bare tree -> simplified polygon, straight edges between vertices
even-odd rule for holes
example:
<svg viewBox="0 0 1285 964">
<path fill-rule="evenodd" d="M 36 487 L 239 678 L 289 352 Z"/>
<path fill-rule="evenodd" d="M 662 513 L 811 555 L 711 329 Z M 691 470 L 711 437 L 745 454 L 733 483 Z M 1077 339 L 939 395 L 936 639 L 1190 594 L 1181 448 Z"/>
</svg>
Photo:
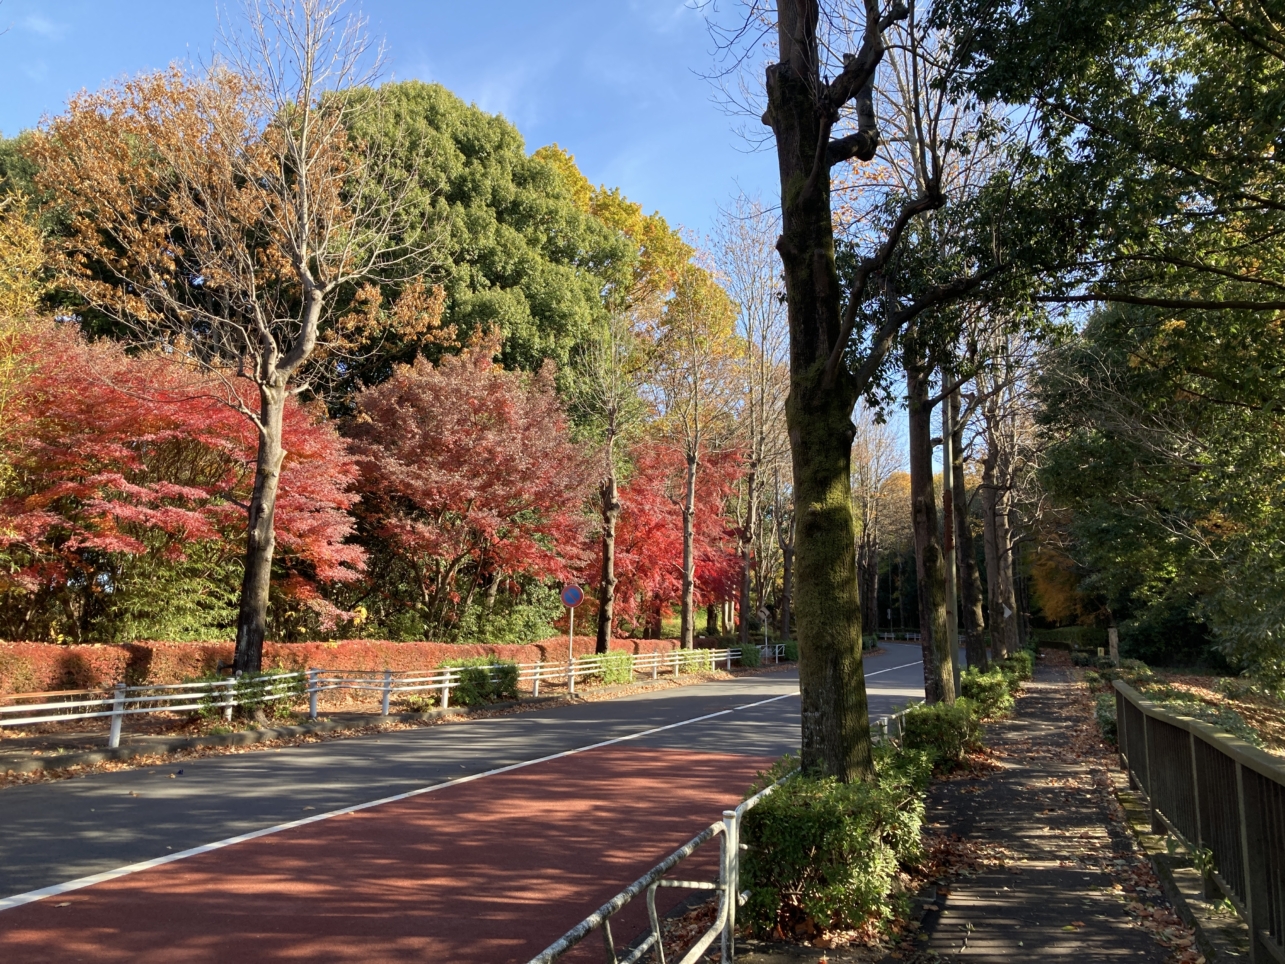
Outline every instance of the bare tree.
<svg viewBox="0 0 1285 964">
<path fill-rule="evenodd" d="M 779 263 L 773 244 L 780 230 L 778 221 L 759 201 L 740 198 L 720 216 L 714 239 L 713 255 L 721 283 L 737 306 L 737 334 L 741 343 L 738 369 L 740 394 L 737 407 L 739 433 L 746 450 L 746 468 L 739 540 L 742 563 L 738 605 L 741 646 L 749 646 L 751 614 L 758 610 L 752 599 L 753 550 L 760 537 L 762 513 L 768 472 L 788 454 L 788 439 L 784 432 L 784 399 L 788 386 L 787 354 L 788 334 Z"/>
<path fill-rule="evenodd" d="M 733 440 L 734 374 L 734 330 L 735 308 L 708 272 L 692 264 L 683 269 L 676 283 L 673 297 L 666 305 L 657 330 L 651 388 L 663 432 L 680 446 L 686 466 L 680 502 L 683 520 L 683 545 L 680 638 L 683 649 L 694 646 L 695 540 L 696 491 L 701 460 Z"/>
<path fill-rule="evenodd" d="M 854 421 L 855 431 L 852 455 L 852 492 L 854 507 L 858 520 L 857 563 L 865 634 L 877 632 L 877 607 L 881 525 L 880 512 L 888 482 L 900 465 L 897 440 L 888 424 L 871 408 L 863 404 L 858 407 Z"/>
<path fill-rule="evenodd" d="M 937 278 L 911 292 L 896 292 L 885 283 L 910 225 L 947 202 L 935 177 L 929 177 L 921 194 L 886 196 L 878 218 L 869 218 L 854 239 L 854 259 L 842 283 L 836 259 L 834 188 L 851 166 L 870 165 L 883 142 L 876 104 L 876 78 L 890 48 L 884 36 L 897 24 L 907 23 L 905 46 L 922 67 L 921 22 L 903 1 L 747 0 L 735 24 L 713 27 L 726 55 L 727 77 L 746 77 L 760 54 L 769 59 L 763 96 L 757 104 L 774 140 L 780 173 L 782 234 L 776 246 L 783 262 L 791 339 L 791 381 L 787 407 L 797 502 L 795 612 L 799 640 L 803 769 L 848 780 L 869 778 L 873 772 L 861 651 L 861 611 L 856 568 L 856 533 L 850 493 L 851 415 L 858 399 L 880 384 L 892 346 L 908 324 L 929 308 L 969 295 L 999 271 L 991 263 Z M 921 145 L 920 161 L 934 175 L 943 159 Z"/>
<path fill-rule="evenodd" d="M 646 413 L 640 393 L 645 378 L 647 359 L 643 339 L 639 337 L 636 320 L 629 312 L 617 311 L 609 315 L 595 336 L 580 351 L 577 367 L 578 381 L 576 399 L 578 406 L 602 436 L 602 473 L 599 485 L 599 507 L 601 515 L 601 569 L 599 586 L 596 652 L 607 653 L 613 635 L 615 593 L 617 582 L 615 571 L 615 545 L 617 524 L 623 507 L 619 495 L 619 442 L 631 434 Z"/>
<path fill-rule="evenodd" d="M 342 0 L 249 0 L 240 26 L 224 33 L 224 58 L 202 74 L 174 68 L 73 98 L 66 113 L 49 121 L 35 146 L 43 165 L 40 182 L 71 220 L 60 263 L 63 275 L 92 308 L 107 315 L 138 339 L 223 378 L 227 400 L 253 422 L 259 434 L 254 483 L 247 511 L 247 543 L 236 638 L 236 669 L 246 672 L 260 669 L 274 547 L 274 516 L 282 459 L 282 416 L 286 397 L 310 387 L 310 364 L 344 344 L 346 320 L 368 315 L 340 309 L 379 298 L 365 283 L 377 282 L 413 260 L 421 265 L 438 240 L 430 225 L 406 220 L 421 206 L 400 203 L 416 185 L 414 164 L 384 162 L 402 143 L 358 142 L 349 135 L 358 112 L 379 110 L 378 91 L 349 96 L 378 77 L 381 51 L 371 46 L 362 17 L 344 12 Z M 432 314 L 430 297 L 410 315 Z"/>
</svg>

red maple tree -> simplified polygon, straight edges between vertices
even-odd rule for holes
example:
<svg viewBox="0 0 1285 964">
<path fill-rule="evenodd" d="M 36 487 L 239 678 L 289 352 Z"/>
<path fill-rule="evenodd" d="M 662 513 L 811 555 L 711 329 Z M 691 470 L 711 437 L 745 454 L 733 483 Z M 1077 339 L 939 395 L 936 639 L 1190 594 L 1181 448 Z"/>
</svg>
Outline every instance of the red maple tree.
<svg viewBox="0 0 1285 964">
<path fill-rule="evenodd" d="M 635 445 L 631 452 L 632 474 L 620 493 L 622 508 L 616 539 L 617 617 L 628 631 L 646 627 L 656 632 L 661 612 L 674 604 L 681 597 L 683 537 L 681 504 L 685 467 L 684 453 L 678 446 L 662 440 L 650 439 Z M 741 454 L 735 450 L 702 455 L 703 474 L 697 482 L 695 539 L 697 605 L 704 605 L 730 597 L 739 572 L 734 524 L 728 513 L 728 502 L 743 473 Z M 596 582 L 596 571 L 591 569 L 586 581 Z"/>
<path fill-rule="evenodd" d="M 482 592 L 493 601 L 499 588 L 521 576 L 543 581 L 568 579 L 584 560 L 590 520 L 585 509 L 593 477 L 584 449 L 571 440 L 565 412 L 556 392 L 551 364 L 535 375 L 504 369 L 492 361 L 499 344 L 492 338 L 475 344 L 459 356 L 447 357 L 435 366 L 423 358 L 399 368 L 390 380 L 361 392 L 350 434 L 361 465 L 362 514 L 366 529 L 406 563 L 419 583 L 420 605 L 431 630 L 447 630 Z"/>
<path fill-rule="evenodd" d="M 3 447 L 10 474 L 0 506 L 0 545 L 11 564 L 4 585 L 33 596 L 66 593 L 70 585 L 98 594 L 114 591 L 115 558 L 146 556 L 179 563 L 199 547 L 232 561 L 244 553 L 246 510 L 257 442 L 253 426 L 225 403 L 229 383 L 182 366 L 162 354 L 129 355 L 111 341 L 86 342 L 72 328 L 46 321 L 23 323 L 14 340 L 17 373 L 6 405 Z M 286 449 L 276 523 L 282 589 L 332 622 L 339 613 L 320 596 L 316 583 L 352 580 L 363 568 L 364 551 L 346 541 L 353 528 L 347 510 L 356 499 L 348 490 L 357 472 L 342 440 L 328 423 L 292 400 L 285 413 Z"/>
</svg>

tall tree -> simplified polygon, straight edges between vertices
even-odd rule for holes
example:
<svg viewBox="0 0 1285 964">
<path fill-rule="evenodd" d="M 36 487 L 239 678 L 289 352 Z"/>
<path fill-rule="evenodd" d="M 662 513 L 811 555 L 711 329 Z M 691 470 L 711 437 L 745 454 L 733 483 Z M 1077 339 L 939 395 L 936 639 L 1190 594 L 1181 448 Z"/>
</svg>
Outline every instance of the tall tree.
<svg viewBox="0 0 1285 964">
<path fill-rule="evenodd" d="M 309 362 L 346 336 L 338 309 L 366 282 L 377 281 L 401 262 L 432 248 L 437 240 L 418 206 L 400 204 L 414 185 L 404 166 L 388 165 L 371 142 L 349 138 L 358 109 L 377 110 L 377 96 L 355 99 L 336 94 L 369 81 L 378 69 L 360 17 L 343 13 L 341 0 L 264 0 L 246 5 L 244 30 L 227 38 L 225 60 L 202 76 L 175 69 L 123 81 L 97 93 L 81 93 L 33 139 L 31 154 L 42 164 L 36 181 L 71 224 L 59 251 L 62 277 L 89 305 L 112 318 L 143 342 L 159 344 L 218 375 L 226 384 L 224 400 L 250 419 L 259 436 L 253 488 L 248 500 L 245 560 L 238 616 L 235 666 L 243 672 L 260 669 L 275 542 L 274 522 L 283 460 L 282 418 L 288 398 L 306 384 Z M 258 395 L 248 403 L 234 385 L 244 378 Z"/>
<path fill-rule="evenodd" d="M 859 519 L 857 554 L 861 599 L 865 633 L 876 633 L 878 626 L 878 581 L 882 530 L 880 512 L 889 480 L 897 467 L 897 443 L 888 424 L 871 407 L 860 405 L 854 422 L 856 430 L 853 445 L 853 503 Z"/>
<path fill-rule="evenodd" d="M 596 652 L 607 653 L 614 632 L 616 587 L 616 535 L 622 509 L 619 482 L 622 441 L 627 441 L 642 421 L 645 411 L 640 392 L 645 377 L 646 343 L 636 329 L 636 320 L 630 312 L 616 311 L 609 316 L 595 337 L 583 346 L 577 358 L 575 396 L 578 408 L 601 441 L 598 495 L 601 553 L 598 580 L 598 607 Z"/>
<path fill-rule="evenodd" d="M 969 664 L 985 658 L 980 646 L 985 627 L 980 574 L 976 562 L 976 553 L 972 522 L 973 518 L 972 502 L 977 490 L 969 491 L 966 467 L 968 460 L 968 425 L 974 413 L 973 405 L 963 405 L 960 391 L 955 391 L 949 400 L 954 437 L 952 462 L 954 515 L 957 563 L 959 578 L 961 623 L 973 648 L 969 652 Z"/>
<path fill-rule="evenodd" d="M 724 291 L 707 271 L 692 264 L 680 273 L 673 298 L 666 304 L 657 326 L 653 396 L 664 432 L 682 450 L 686 467 L 683 488 L 679 498 L 683 523 L 682 590 L 680 628 L 682 648 L 694 647 L 695 623 L 697 492 L 701 464 L 710 454 L 731 447 L 734 377 L 732 368 L 735 308 Z"/>
<path fill-rule="evenodd" d="M 737 337 L 741 344 L 737 372 L 740 398 L 735 402 L 739 433 L 746 451 L 745 486 L 740 531 L 742 570 L 738 594 L 739 630 L 741 646 L 749 646 L 752 614 L 760 608 L 753 601 L 754 549 L 760 535 L 768 474 L 787 455 L 784 428 L 784 396 L 788 386 L 787 363 L 788 333 L 778 261 L 773 245 L 780 226 L 760 202 L 740 197 L 731 208 L 721 213 L 715 237 L 713 253 L 720 280 L 737 307 Z"/>
</svg>

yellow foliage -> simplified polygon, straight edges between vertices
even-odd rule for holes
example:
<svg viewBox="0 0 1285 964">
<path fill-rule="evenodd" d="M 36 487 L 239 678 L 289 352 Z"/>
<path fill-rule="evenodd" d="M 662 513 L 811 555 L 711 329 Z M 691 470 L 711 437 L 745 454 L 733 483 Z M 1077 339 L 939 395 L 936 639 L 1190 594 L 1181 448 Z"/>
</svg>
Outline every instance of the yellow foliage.
<svg viewBox="0 0 1285 964">
<path fill-rule="evenodd" d="M 1070 619 L 1077 619 L 1088 614 L 1089 602 L 1079 591 L 1079 579 L 1073 570 L 1073 561 L 1062 552 L 1048 545 L 1041 545 L 1033 555 L 1031 569 L 1032 587 L 1044 615 L 1049 620 L 1060 623 Z"/>
<path fill-rule="evenodd" d="M 618 188 L 594 187 L 577 166 L 574 157 L 555 144 L 538 149 L 532 156 L 549 164 L 557 170 L 578 208 L 631 239 L 637 247 L 638 261 L 635 267 L 634 289 L 629 295 L 634 304 L 660 299 L 671 293 L 695 251 L 658 213 L 645 216 L 640 205 L 627 199 Z"/>
<path fill-rule="evenodd" d="M 0 318 L 22 318 L 34 312 L 45 289 L 41 276 L 44 264 L 40 231 L 26 216 L 25 203 L 21 197 L 11 195 L 0 199 Z"/>
</svg>

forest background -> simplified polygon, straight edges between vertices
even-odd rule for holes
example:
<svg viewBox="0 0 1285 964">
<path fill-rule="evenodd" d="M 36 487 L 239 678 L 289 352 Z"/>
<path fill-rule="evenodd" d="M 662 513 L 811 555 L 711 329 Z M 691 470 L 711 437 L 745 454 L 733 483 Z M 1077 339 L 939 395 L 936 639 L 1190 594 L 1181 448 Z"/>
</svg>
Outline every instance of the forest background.
<svg viewBox="0 0 1285 964">
<path fill-rule="evenodd" d="M 212 336 L 213 261 L 161 292 L 156 251 L 197 250 L 210 213 L 193 207 L 182 155 L 145 118 L 244 110 L 251 75 L 173 69 L 85 93 L 43 126 L 0 144 L 0 294 L 4 299 L 4 638 L 58 641 L 229 639 L 246 623 L 246 517 L 263 505 L 263 395 L 274 395 L 281 444 L 258 640 L 364 638 L 525 641 L 549 635 L 561 616 L 556 587 L 583 580 L 606 615 L 604 634 L 789 633 L 794 520 L 792 468 L 784 422 L 787 339 L 773 206 L 750 198 L 732 202 L 709 237 L 685 236 L 614 189 L 592 185 L 557 144 L 530 153 L 514 126 L 430 84 L 356 82 L 319 91 L 308 108 L 336 121 L 317 161 L 333 180 L 334 221 L 368 260 L 363 274 L 339 256 L 333 287 L 319 286 L 316 337 L 295 368 L 252 378 L 228 331 Z M 879 273 L 906 291 L 946 289 L 986 273 L 967 244 L 1002 173 L 1014 224 L 1097 224 L 1077 238 L 1034 230 L 994 274 L 1023 280 L 1000 291 L 970 286 L 967 307 L 942 297 L 922 323 L 904 329 L 856 411 L 852 486 L 863 632 L 900 629 L 941 636 L 932 560 L 953 549 L 959 631 L 1009 647 L 1052 627 L 1120 628 L 1126 652 L 1156 661 L 1204 661 L 1278 674 L 1279 573 L 1273 308 L 1250 291 L 1271 286 L 1270 272 L 1218 262 L 1231 234 L 1254 239 L 1256 264 L 1275 263 L 1250 215 L 1271 222 L 1271 171 L 1256 168 L 1231 115 L 1266 117 L 1271 104 L 1245 109 L 1211 79 L 1189 92 L 1172 86 L 1199 52 L 1169 45 L 1159 13 L 1124 4 L 1146 37 L 1150 74 L 1126 83 L 1093 72 L 1111 41 L 1089 34 L 1041 81 L 1095 122 L 1072 149 L 1053 109 L 1028 115 L 1021 164 L 979 101 L 949 100 L 956 128 L 937 132 L 946 162 L 929 172 L 887 138 L 874 167 L 840 177 L 833 197 L 844 281 L 870 273 L 864 246 L 899 221 L 898 204 L 926 191 L 933 217 Z M 1049 12 L 1037 3 L 968 52 L 950 47 L 951 21 L 977 12 L 943 4 L 915 43 L 942 43 L 956 67 L 977 58 L 977 96 L 1021 103 L 1025 49 L 1011 39 Z M 894 57 L 877 103 L 883 125 L 910 131 L 959 78 L 915 87 Z M 289 266 L 288 247 L 267 230 L 246 262 L 269 266 L 280 317 L 306 302 L 312 261 Z M 1181 179 L 1212 206 L 1250 197 L 1250 208 L 1197 236 L 1163 205 Z M 1165 112 L 1179 94 L 1227 112 L 1228 151 Z M 1162 145 L 1213 158 L 1199 174 L 1128 134 L 1127 118 L 1147 113 Z M 163 226 L 124 186 L 142 169 L 173 203 Z M 953 450 L 949 513 L 931 467 L 944 408 Z M 908 404 L 911 473 L 886 424 Z M 287 131 L 286 99 L 239 134 Z M 1054 305 L 1111 304 L 1090 314 L 1057 315 Z M 1244 71 L 1271 74 L 1275 55 L 1246 59 Z M 1201 348 L 1216 342 L 1230 364 L 1205 365 Z M 1234 33 L 1212 28 L 1215 46 L 1241 52 Z M 1110 193 L 1120 177 L 1133 186 L 1129 210 Z"/>
</svg>

